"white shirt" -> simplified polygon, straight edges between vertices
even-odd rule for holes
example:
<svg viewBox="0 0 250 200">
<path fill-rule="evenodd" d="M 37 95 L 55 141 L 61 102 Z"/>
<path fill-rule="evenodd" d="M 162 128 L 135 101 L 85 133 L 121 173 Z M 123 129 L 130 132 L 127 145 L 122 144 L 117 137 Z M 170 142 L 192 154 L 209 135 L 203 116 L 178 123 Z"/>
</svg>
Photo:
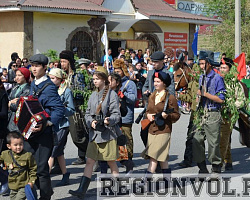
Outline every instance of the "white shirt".
<svg viewBox="0 0 250 200">
<path fill-rule="evenodd" d="M 44 76 L 38 79 L 36 78 L 34 79 L 35 83 L 35 85 L 38 85 L 43 82 L 47 80 L 48 79 L 47 75 L 44 75 Z"/>
</svg>

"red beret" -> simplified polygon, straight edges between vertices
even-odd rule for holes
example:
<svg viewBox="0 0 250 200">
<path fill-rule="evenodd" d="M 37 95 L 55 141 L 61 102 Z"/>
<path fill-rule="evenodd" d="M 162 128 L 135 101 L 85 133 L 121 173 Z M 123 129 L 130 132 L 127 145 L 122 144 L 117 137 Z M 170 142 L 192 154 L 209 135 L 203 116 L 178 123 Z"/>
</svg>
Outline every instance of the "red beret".
<svg viewBox="0 0 250 200">
<path fill-rule="evenodd" d="M 19 71 L 23 74 L 25 78 L 27 83 L 29 82 L 30 76 L 30 72 L 27 68 L 21 67 L 22 68 L 18 68 L 17 71 Z"/>
</svg>

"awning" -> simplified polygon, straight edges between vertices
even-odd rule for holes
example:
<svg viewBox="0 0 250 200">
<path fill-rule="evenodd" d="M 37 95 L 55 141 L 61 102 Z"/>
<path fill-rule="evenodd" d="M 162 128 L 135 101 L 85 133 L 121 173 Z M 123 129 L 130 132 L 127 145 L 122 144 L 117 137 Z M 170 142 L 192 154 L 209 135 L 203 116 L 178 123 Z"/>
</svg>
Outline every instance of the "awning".
<svg viewBox="0 0 250 200">
<path fill-rule="evenodd" d="M 162 33 L 162 31 L 160 27 L 154 22 L 150 20 L 146 19 L 113 19 L 107 22 L 107 30 L 110 32 L 127 32 L 131 27 L 135 32 L 152 33 Z"/>
</svg>

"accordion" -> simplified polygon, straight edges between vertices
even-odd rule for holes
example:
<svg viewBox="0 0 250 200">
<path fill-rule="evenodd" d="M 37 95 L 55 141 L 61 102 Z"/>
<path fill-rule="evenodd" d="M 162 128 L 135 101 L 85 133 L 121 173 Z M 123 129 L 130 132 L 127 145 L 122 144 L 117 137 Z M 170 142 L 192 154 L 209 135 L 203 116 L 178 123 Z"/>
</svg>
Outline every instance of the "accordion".
<svg viewBox="0 0 250 200">
<path fill-rule="evenodd" d="M 43 123 L 44 119 L 46 119 L 50 117 L 48 113 L 44 110 L 42 106 L 38 100 L 38 98 L 34 98 L 33 96 L 26 96 L 24 97 L 20 97 L 19 105 L 18 106 L 14 120 L 15 123 L 19 129 L 21 133 L 26 140 L 30 137 L 32 133 L 31 129 L 35 127 L 38 124 Z"/>
</svg>

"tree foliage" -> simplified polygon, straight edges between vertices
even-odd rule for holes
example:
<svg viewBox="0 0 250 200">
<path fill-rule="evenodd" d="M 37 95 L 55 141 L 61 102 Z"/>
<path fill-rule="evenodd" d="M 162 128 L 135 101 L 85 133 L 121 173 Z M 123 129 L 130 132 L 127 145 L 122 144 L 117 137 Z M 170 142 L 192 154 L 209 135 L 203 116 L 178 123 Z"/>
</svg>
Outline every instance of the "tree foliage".
<svg viewBox="0 0 250 200">
<path fill-rule="evenodd" d="M 212 50 L 216 51 L 223 52 L 227 53 L 227 57 L 234 58 L 235 44 L 235 0 L 208 0 L 204 1 L 206 12 L 209 17 L 218 16 L 218 18 L 223 20 L 221 24 L 213 26 L 213 35 L 210 42 L 211 42 L 214 49 Z M 248 61 L 250 59 L 250 0 L 241 0 L 241 50 L 246 53 Z"/>
<path fill-rule="evenodd" d="M 46 50 L 48 51 L 43 53 L 43 54 L 48 57 L 51 62 L 53 62 L 57 60 L 59 60 L 58 52 L 56 50 L 50 49 L 48 50 Z"/>
</svg>

